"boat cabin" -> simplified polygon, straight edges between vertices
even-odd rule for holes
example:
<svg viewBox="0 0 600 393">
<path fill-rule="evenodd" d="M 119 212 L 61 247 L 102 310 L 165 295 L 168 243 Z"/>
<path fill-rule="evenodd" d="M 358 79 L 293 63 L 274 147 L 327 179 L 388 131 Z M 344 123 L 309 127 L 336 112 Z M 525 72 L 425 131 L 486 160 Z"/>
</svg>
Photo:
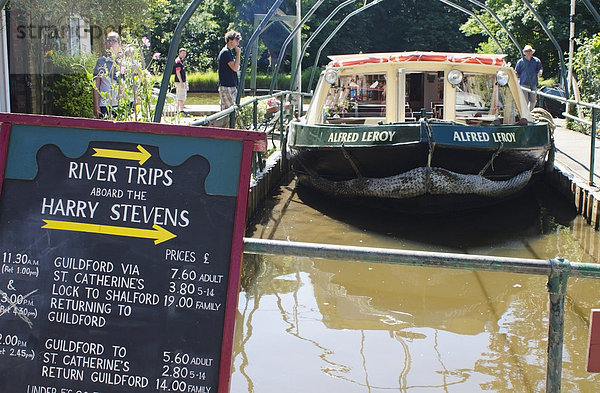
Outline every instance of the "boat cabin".
<svg viewBox="0 0 600 393">
<path fill-rule="evenodd" d="M 407 122 L 416 121 L 423 117 L 476 125 L 495 124 L 516 124 L 523 118 L 532 121 L 515 72 L 504 60 L 505 55 L 426 52 L 402 52 L 398 53 L 346 55 L 330 56 L 331 61 L 320 77 L 313 99 L 322 104 L 312 105 L 307 114 L 307 124 L 373 124 Z"/>
</svg>

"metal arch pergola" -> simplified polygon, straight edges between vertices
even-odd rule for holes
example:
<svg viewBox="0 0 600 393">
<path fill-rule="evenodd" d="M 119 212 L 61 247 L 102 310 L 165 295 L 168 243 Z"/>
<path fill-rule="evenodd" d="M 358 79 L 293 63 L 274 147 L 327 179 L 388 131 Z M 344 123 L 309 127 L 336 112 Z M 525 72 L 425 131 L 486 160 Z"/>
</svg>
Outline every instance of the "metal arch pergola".
<svg viewBox="0 0 600 393">
<path fill-rule="evenodd" d="M 562 82 L 566 81 L 566 77 L 565 73 L 566 69 L 561 49 L 556 40 L 546 25 L 529 2 L 528 0 L 522 0 L 523 2 L 534 15 L 539 23 L 555 46 L 557 50 L 561 64 L 560 71 Z M 336 28 L 319 49 L 312 71 L 310 81 L 308 85 L 310 90 L 313 81 L 317 63 L 322 49 L 348 20 L 352 16 L 370 6 L 380 2 L 380 0 L 366 3 L 360 8 L 349 14 Z M 517 49 L 523 59 L 524 57 L 521 47 L 511 32 L 497 15 L 488 7 L 484 4 L 476 0 L 466 0 L 486 11 L 501 25 Z M 282 57 L 286 47 L 298 30 L 305 22 L 308 18 L 305 16 L 300 24 L 289 34 L 284 43 L 281 50 L 272 79 L 269 93 L 272 94 Z M 465 9 L 454 4 L 447 0 L 437 0 L 443 3 L 475 17 L 482 25 L 487 33 L 489 31 L 481 21 L 472 13 Z M 313 7 L 307 16 L 311 16 L 314 11 L 323 1 L 319 0 Z M 292 76 L 292 81 L 291 86 L 293 86 L 295 81 L 296 71 Z M 502 50 L 502 47 L 491 33 L 490 35 Z M 589 2 L 589 0 L 585 0 L 587 6 L 593 8 Z M 302 55 L 297 58 L 301 65 Z M 243 90 L 244 79 L 239 83 L 241 83 Z M 310 36 L 316 36 L 317 31 Z M 337 8 L 332 12 L 337 12 Z M 566 93 L 568 93 L 565 86 Z"/>
<path fill-rule="evenodd" d="M 569 96 L 568 84 L 564 84 L 567 80 L 565 73 L 566 72 L 566 68 L 562 51 L 557 41 L 547 26 L 543 21 L 539 15 L 528 0 L 522 0 L 526 5 L 531 12 L 536 18 L 538 22 L 545 32 L 557 50 L 559 58 L 561 64 L 560 71 L 562 77 L 561 80 L 567 96 Z"/>
<path fill-rule="evenodd" d="M 360 8 L 352 12 L 341 21 L 336 28 L 319 48 L 315 63 L 314 63 L 309 84 L 309 89 L 314 79 L 314 75 L 316 68 L 316 64 L 320 56 L 322 50 L 332 38 L 347 21 L 351 17 L 371 6 L 380 2 L 381 0 L 377 1 L 373 1 L 370 3 L 366 3 Z M 492 15 L 493 18 L 500 24 L 523 57 L 522 50 L 515 38 L 498 16 L 487 6 L 475 0 L 467 0 L 470 2 L 485 10 Z M 469 11 L 458 6 L 455 7 L 455 8 L 468 14 L 469 14 Z M 277 76 L 278 68 L 273 76 L 272 85 L 272 87 Z M 447 2 L 443 0 L 437 0 L 448 5 L 452 6 L 449 1 Z M 481 23 L 485 30 L 489 32 L 489 31 L 481 21 L 477 18 Z M 490 32 L 490 35 L 502 49 L 500 45 Z M 293 34 L 292 32 L 288 38 L 290 38 Z M 303 59 L 300 55 L 298 59 Z M 316 31 L 311 37 L 316 34 Z"/>
<path fill-rule="evenodd" d="M 315 57 L 315 61 L 313 65 L 311 76 L 308 86 L 311 86 L 313 81 L 317 62 L 321 55 L 322 50 L 345 24 L 350 18 L 374 5 L 377 4 L 384 0 L 374 0 L 370 3 L 367 3 L 355 10 L 350 13 L 344 18 L 327 38 L 320 47 Z"/>
<path fill-rule="evenodd" d="M 255 30 L 249 40 L 246 46 L 248 48 L 253 48 L 254 43 L 266 28 L 269 24 L 269 21 L 276 11 L 283 0 L 276 0 L 263 19 L 259 25 Z M 247 67 L 248 60 L 251 53 L 246 53 L 244 57 L 243 66 L 241 69 L 241 75 L 240 79 L 243 81 L 245 78 Z M 238 89 L 238 94 L 236 98 L 236 103 L 239 103 L 241 97 L 241 93 L 243 89 Z"/>
<path fill-rule="evenodd" d="M 351 17 L 382 0 L 380 0 L 364 5 L 350 14 L 338 24 L 336 28 L 320 47 L 315 58 L 308 87 L 310 89 L 314 80 L 314 77 L 316 69 L 316 65 L 321 54 L 323 48 L 329 43 L 331 39 L 346 22 Z M 447 0 L 438 0 L 467 14 L 474 17 L 481 25 L 482 27 L 496 43 L 503 52 L 503 49 L 501 45 L 481 20 L 474 13 Z M 468 0 L 473 3 L 487 10 L 498 22 L 502 26 L 520 51 L 520 46 L 501 20 L 497 17 L 493 11 L 484 5 L 474 0 Z M 317 31 L 311 35 L 310 40 L 313 39 L 323 26 L 323 23 Z M 328 20 L 323 22 L 328 23 Z M 304 53 L 305 48 L 302 52 Z"/>
<path fill-rule="evenodd" d="M 475 13 L 456 4 L 448 0 L 438 0 L 466 14 L 476 19 L 476 20 L 482 27 L 486 32 L 494 41 L 499 48 L 502 54 L 504 50 L 500 43 L 483 22 Z"/>
<path fill-rule="evenodd" d="M 467 0 L 471 3 L 487 11 L 500 25 L 505 31 L 523 57 L 521 46 L 520 46 L 510 31 L 498 16 L 487 6 L 475 0 Z M 357 12 L 353 12 L 345 18 L 325 41 L 318 50 L 315 61 L 313 65 L 311 76 L 308 86 L 311 87 L 313 82 L 316 69 L 316 64 L 320 56 L 322 50 L 337 32 L 347 21 L 349 17 L 354 16 Z M 481 24 L 484 29 L 497 44 L 503 52 L 503 48 L 497 40 L 485 25 L 474 13 L 447 0 L 438 0 L 438 1 L 455 8 L 471 16 L 475 17 L 477 21 Z M 359 8 L 360 12 L 367 6 L 370 6 L 382 0 L 379 1 L 366 4 L 361 8 Z M 316 31 L 311 37 L 316 34 Z"/>
<path fill-rule="evenodd" d="M 347 0 L 337 6 L 323 21 L 314 33 L 313 32 L 302 48 L 297 60 L 294 70 L 298 70 L 301 66 L 302 59 L 306 50 L 310 44 L 314 39 L 336 14 L 342 9 L 359 0 Z M 295 86 L 296 77 L 298 73 L 294 72 L 290 83 L 290 87 Z M 308 86 L 310 87 L 310 83 Z"/>
<path fill-rule="evenodd" d="M 170 46 L 166 65 L 162 80 L 157 103 L 155 109 L 154 122 L 160 122 L 163 109 L 171 72 L 170 71 L 174 65 L 175 53 L 180 42 L 182 30 L 199 5 L 201 0 L 193 0 L 181 19 L 176 28 L 173 35 L 173 39 Z M 565 81 L 564 71 L 565 69 L 564 60 L 561 49 L 545 24 L 537 14 L 531 5 L 528 0 L 522 0 L 529 10 L 533 12 L 541 26 L 557 48 L 561 62 L 561 74 Z M 494 12 L 488 7 L 476 0 L 466 0 L 471 3 L 487 11 L 503 28 L 521 55 L 522 57 L 522 49 L 514 37 Z M 600 25 L 600 16 L 589 0 L 582 0 L 595 19 Z M 266 24 L 282 0 L 276 0 L 270 10 L 263 20 Z M 243 90 L 245 79 L 245 73 L 247 66 L 247 54 L 244 57 L 244 66 L 242 69 L 242 77 L 240 81 L 241 87 L 239 90 Z M 470 15 L 470 11 L 451 3 L 449 0 L 437 0 L 446 4 Z M 262 23 L 255 31 L 252 37 L 257 38 L 260 33 L 265 29 Z M 8 0 L 0 0 L 0 9 L 4 8 Z M 278 70 L 273 74 L 273 79 L 276 79 Z M 305 22 L 304 18 L 303 21 L 296 27 L 301 27 Z M 289 35 L 296 34 L 297 28 Z M 277 67 L 281 63 L 278 59 Z M 274 86 L 274 80 L 270 85 Z M 239 105 L 239 97 L 236 101 Z M 303 56 L 299 56 L 300 61 Z M 490 30 L 485 28 L 486 32 Z"/>
<path fill-rule="evenodd" d="M 287 47 L 295 35 L 298 31 L 314 13 L 320 6 L 325 0 L 317 0 L 317 1 L 305 16 L 301 20 L 290 33 L 286 38 L 283 43 L 280 50 L 278 58 L 276 62 L 272 80 L 270 85 L 269 94 L 272 94 L 274 89 L 275 84 L 281 63 L 285 54 Z M 243 91 L 243 85 L 244 81 L 241 81 L 242 89 L 238 89 Z"/>
</svg>

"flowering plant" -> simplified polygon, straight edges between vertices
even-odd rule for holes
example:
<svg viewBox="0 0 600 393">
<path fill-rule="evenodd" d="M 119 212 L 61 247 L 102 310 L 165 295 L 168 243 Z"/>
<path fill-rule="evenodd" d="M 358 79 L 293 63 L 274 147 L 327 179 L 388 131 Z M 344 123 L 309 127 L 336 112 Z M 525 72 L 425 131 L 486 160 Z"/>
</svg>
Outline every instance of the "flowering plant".
<svg viewBox="0 0 600 393">
<path fill-rule="evenodd" d="M 339 117 L 342 115 L 346 114 L 348 110 L 348 108 L 345 102 L 340 102 L 342 103 L 336 103 L 326 107 L 325 109 L 325 113 L 326 113 L 328 117 Z"/>
<path fill-rule="evenodd" d="M 325 108 L 325 113 L 330 117 L 339 117 L 355 111 L 358 109 L 358 102 L 362 100 L 359 95 L 355 95 L 355 96 L 347 100 L 342 101 L 331 105 Z"/>
<path fill-rule="evenodd" d="M 154 115 L 157 98 L 153 93 L 156 77 L 159 71 L 157 61 L 160 57 L 160 53 L 149 54 L 150 40 L 143 36 L 141 40 L 131 39 L 126 42 L 118 53 L 106 53 L 112 60 L 112 66 L 110 70 L 104 64 L 104 69 L 96 70 L 96 74 L 110 75 L 110 92 L 99 92 L 96 86 L 96 79 L 100 76 L 93 76 L 92 81 L 93 86 L 107 104 L 109 120 L 125 121 L 129 120 L 138 121 L 152 121 Z M 146 66 L 146 57 L 149 61 Z"/>
</svg>

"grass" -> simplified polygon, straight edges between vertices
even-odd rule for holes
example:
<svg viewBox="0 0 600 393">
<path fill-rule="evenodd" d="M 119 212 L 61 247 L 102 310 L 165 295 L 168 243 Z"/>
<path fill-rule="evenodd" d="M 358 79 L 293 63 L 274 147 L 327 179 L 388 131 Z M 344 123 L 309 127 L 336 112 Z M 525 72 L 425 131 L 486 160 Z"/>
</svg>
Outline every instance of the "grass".
<svg viewBox="0 0 600 393">
<path fill-rule="evenodd" d="M 217 90 L 218 80 L 218 72 L 198 72 L 188 74 L 187 79 L 190 86 L 190 90 L 186 101 L 186 105 L 219 105 L 219 98 Z M 269 89 L 272 75 L 257 75 L 257 89 Z M 278 80 L 278 89 L 287 89 L 291 79 L 289 75 L 279 75 Z M 302 71 L 302 80 L 303 84 L 307 84 L 310 78 L 310 69 Z M 250 84 L 250 77 L 247 75 L 245 87 L 248 88 Z M 305 104 L 309 103 L 311 99 L 307 98 Z M 315 76 L 318 78 L 318 74 Z"/>
<path fill-rule="evenodd" d="M 189 93 L 188 91 L 188 96 L 185 102 L 186 105 L 219 105 L 219 94 L 213 92 L 199 93 L 193 92 Z"/>
<path fill-rule="evenodd" d="M 213 71 L 207 72 L 196 72 L 187 74 L 187 80 L 190 86 L 190 91 L 195 92 L 217 92 L 218 86 L 218 73 Z M 272 74 L 266 75 L 261 75 L 257 75 L 256 84 L 258 89 L 269 89 L 271 84 Z M 277 78 L 277 89 L 281 90 L 285 90 L 289 88 L 291 77 L 289 74 L 282 74 L 280 73 Z M 303 85 L 307 84 L 310 78 L 311 68 L 303 70 L 302 75 L 302 79 Z M 250 87 L 250 76 L 248 72 L 246 79 L 245 87 Z M 319 73 L 317 73 L 316 77 L 318 80 Z M 304 90 L 306 90 L 306 86 L 304 86 Z"/>
</svg>

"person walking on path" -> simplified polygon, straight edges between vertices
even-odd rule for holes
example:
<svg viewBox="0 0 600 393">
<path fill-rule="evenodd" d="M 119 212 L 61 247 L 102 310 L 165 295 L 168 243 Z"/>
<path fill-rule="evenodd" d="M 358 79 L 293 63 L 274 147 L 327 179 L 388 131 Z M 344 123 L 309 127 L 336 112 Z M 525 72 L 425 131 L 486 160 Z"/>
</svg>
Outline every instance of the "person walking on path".
<svg viewBox="0 0 600 393">
<path fill-rule="evenodd" d="M 95 88 L 93 92 L 94 114 L 95 118 L 113 118 L 115 115 L 115 110 L 118 105 L 118 79 L 119 75 L 118 64 L 121 53 L 121 40 L 118 32 L 111 32 L 107 34 L 106 45 L 106 53 L 97 60 L 93 73 L 93 79 L 95 84 Z"/>
<path fill-rule="evenodd" d="M 241 33 L 230 29 L 225 35 L 225 40 L 226 44 L 219 53 L 218 58 L 219 93 L 221 110 L 224 110 L 234 105 L 237 95 L 237 89 L 239 84 L 238 75 L 240 64 L 241 49 L 239 45 L 241 38 Z M 228 126 L 228 117 L 224 117 L 215 121 L 214 125 L 222 127 Z"/>
<path fill-rule="evenodd" d="M 178 102 L 178 110 L 181 114 L 184 109 L 186 98 L 187 100 L 187 93 L 189 86 L 186 77 L 186 73 L 184 65 L 184 61 L 186 54 L 186 49 L 180 48 L 178 52 L 178 55 L 175 61 L 174 68 L 176 91 L 176 98 Z"/>
<path fill-rule="evenodd" d="M 533 91 L 537 90 L 538 81 L 538 77 L 541 77 L 543 70 L 542 63 L 538 58 L 533 56 L 534 50 L 530 45 L 526 45 L 523 50 L 523 54 L 525 55 L 525 59 L 519 59 L 516 65 L 515 70 L 519 78 L 519 84 Z M 530 111 L 534 109 L 537 101 L 537 95 L 533 92 L 524 92 L 525 96 Z"/>
</svg>

